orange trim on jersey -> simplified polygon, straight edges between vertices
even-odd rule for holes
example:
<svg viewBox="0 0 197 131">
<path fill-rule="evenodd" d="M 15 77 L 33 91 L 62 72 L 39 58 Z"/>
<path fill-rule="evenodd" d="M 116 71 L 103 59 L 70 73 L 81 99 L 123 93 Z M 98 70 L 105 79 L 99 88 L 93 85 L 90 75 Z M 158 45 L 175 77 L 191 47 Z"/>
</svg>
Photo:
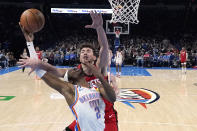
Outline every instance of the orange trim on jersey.
<svg viewBox="0 0 197 131">
<path fill-rule="evenodd" d="M 76 120 L 77 127 L 79 131 L 81 131 L 79 124 L 77 120 L 78 120 L 78 117 L 76 112 L 74 108 L 72 107 L 73 112 L 75 115 L 77 119 Z"/>
<path fill-rule="evenodd" d="M 78 122 L 77 121 L 77 126 L 79 131 L 81 131 L 80 127 Z"/>
<path fill-rule="evenodd" d="M 79 96 L 78 89 L 76 86 L 75 89 L 76 91 L 75 98 L 77 94 L 77 100 L 75 100 L 75 101 L 71 107 L 71 108 L 73 112 L 76 117 L 76 120 L 77 126 L 79 130 L 80 131 L 81 131 L 79 124 L 77 120 L 78 120 L 78 117 L 76 112 L 74 108 L 74 107 L 78 101 L 79 100 Z"/>
<path fill-rule="evenodd" d="M 70 106 L 70 108 L 74 108 L 73 107 L 77 102 L 79 98 L 78 88 L 75 86 L 79 86 L 78 85 L 74 85 L 75 89 L 75 99 L 74 103 Z M 77 100 L 76 98 L 77 96 Z"/>
</svg>

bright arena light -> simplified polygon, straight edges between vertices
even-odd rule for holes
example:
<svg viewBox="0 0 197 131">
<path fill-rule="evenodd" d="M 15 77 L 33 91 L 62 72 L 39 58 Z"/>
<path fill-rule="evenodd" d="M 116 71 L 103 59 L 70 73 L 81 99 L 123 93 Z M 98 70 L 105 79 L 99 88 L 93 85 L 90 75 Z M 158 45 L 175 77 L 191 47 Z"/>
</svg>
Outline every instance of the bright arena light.
<svg viewBox="0 0 197 131">
<path fill-rule="evenodd" d="M 80 8 L 82 9 L 74 8 L 51 8 L 51 13 L 65 13 L 80 14 L 87 14 L 91 12 L 91 11 L 95 11 L 99 13 L 106 14 L 112 14 L 112 9 L 88 9 Z"/>
</svg>

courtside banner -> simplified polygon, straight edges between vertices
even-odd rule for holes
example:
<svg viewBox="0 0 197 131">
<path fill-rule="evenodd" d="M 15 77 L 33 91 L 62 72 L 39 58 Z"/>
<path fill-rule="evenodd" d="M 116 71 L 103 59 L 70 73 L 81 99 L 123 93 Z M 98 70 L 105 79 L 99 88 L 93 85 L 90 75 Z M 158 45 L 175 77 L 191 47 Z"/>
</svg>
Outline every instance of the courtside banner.
<svg viewBox="0 0 197 131">
<path fill-rule="evenodd" d="M 84 9 L 70 8 L 51 8 L 51 13 L 65 13 L 80 14 L 88 14 L 92 11 L 96 11 L 97 13 L 108 14 L 112 14 L 113 10 L 112 12 L 112 9 Z"/>
</svg>

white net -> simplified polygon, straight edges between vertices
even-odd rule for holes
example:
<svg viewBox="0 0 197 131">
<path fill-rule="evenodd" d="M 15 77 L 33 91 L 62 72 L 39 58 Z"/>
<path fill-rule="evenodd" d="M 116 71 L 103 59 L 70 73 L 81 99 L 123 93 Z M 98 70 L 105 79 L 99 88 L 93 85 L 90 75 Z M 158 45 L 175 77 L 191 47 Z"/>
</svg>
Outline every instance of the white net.
<svg viewBox="0 0 197 131">
<path fill-rule="evenodd" d="M 112 17 L 111 22 L 115 23 L 118 22 L 122 23 L 126 23 L 130 22 L 128 23 L 138 24 L 139 20 L 138 22 L 138 11 L 140 0 L 109 0 L 110 3 L 112 8 L 113 14 L 112 12 Z"/>
</svg>

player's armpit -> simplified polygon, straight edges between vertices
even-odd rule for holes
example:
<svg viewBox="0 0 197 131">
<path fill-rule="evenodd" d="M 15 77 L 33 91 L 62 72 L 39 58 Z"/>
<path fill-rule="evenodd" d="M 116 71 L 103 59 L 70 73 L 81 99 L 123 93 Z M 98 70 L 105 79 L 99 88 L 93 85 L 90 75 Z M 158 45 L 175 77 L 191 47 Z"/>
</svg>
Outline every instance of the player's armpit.
<svg viewBox="0 0 197 131">
<path fill-rule="evenodd" d="M 60 93 L 65 97 L 67 102 L 69 106 L 73 104 L 75 99 L 75 88 L 72 87 L 75 85 L 68 83 L 70 82 L 65 82 L 61 80 L 52 74 L 47 72 L 42 78 L 42 80 L 44 80 L 46 84 L 50 86 L 52 88 L 56 90 Z"/>
</svg>

